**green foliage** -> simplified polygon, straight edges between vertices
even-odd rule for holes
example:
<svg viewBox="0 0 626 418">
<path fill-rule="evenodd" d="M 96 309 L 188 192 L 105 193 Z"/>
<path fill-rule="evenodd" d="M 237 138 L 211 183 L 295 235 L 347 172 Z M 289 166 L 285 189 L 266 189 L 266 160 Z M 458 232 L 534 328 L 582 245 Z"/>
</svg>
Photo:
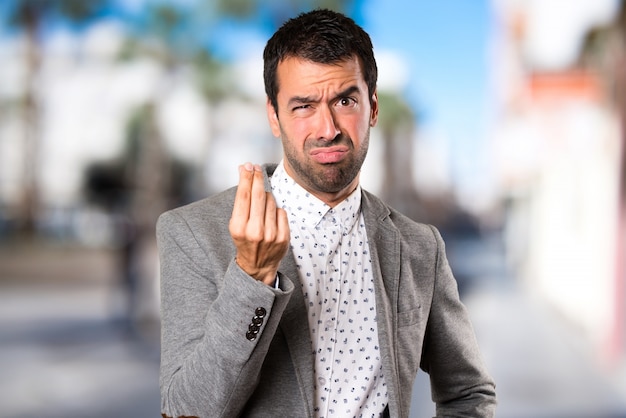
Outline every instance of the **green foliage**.
<svg viewBox="0 0 626 418">
<path fill-rule="evenodd" d="M 219 101 L 230 95 L 231 96 L 238 94 L 234 81 L 231 77 L 232 73 L 227 65 L 213 57 L 208 50 L 200 50 L 194 58 L 193 62 L 195 71 L 195 78 L 196 84 L 205 99 L 211 102 Z"/>
<path fill-rule="evenodd" d="M 415 114 L 413 109 L 401 95 L 378 91 L 379 113 L 379 124 L 383 130 L 393 131 L 395 129 L 405 126 L 410 126 L 415 123 Z"/>
<path fill-rule="evenodd" d="M 14 7 L 9 8 L 9 24 L 14 27 L 21 29 L 37 27 L 44 21 L 53 20 L 65 20 L 70 22 L 79 23 L 97 17 L 102 10 L 108 4 L 108 0 L 20 0 L 14 3 Z"/>
<path fill-rule="evenodd" d="M 354 4 L 354 0 L 217 0 L 216 5 L 216 13 L 221 16 L 231 17 L 242 20 L 248 20 L 262 13 L 268 17 L 276 28 L 289 18 L 303 12 L 318 8 L 326 8 L 340 12 L 348 13 Z"/>
<path fill-rule="evenodd" d="M 259 5 L 259 1 L 249 0 L 217 0 L 217 13 L 221 15 L 234 17 L 237 18 L 248 18 L 254 15 L 257 11 Z"/>
</svg>

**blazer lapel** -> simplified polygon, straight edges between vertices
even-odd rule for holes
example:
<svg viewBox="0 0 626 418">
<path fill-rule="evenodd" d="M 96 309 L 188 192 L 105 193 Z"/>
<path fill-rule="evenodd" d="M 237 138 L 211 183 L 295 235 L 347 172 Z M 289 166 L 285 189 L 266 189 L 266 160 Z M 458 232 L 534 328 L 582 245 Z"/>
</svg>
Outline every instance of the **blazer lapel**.
<svg viewBox="0 0 626 418">
<path fill-rule="evenodd" d="M 307 404 L 308 416 L 313 416 L 314 372 L 313 354 L 306 307 L 296 264 L 295 264 L 293 252 L 290 249 L 282 261 L 279 270 L 293 281 L 295 287 L 284 313 L 280 323 L 280 327 L 285 337 L 288 346 L 302 394 Z"/>
<path fill-rule="evenodd" d="M 395 344 L 400 266 L 400 244 L 398 231 L 389 224 L 389 209 L 378 199 L 365 192 L 363 194 L 362 206 L 367 232 L 375 282 L 378 333 L 383 365 L 383 371 L 389 392 L 389 405 L 390 411 L 399 411 L 399 376 L 396 369 Z"/>
</svg>

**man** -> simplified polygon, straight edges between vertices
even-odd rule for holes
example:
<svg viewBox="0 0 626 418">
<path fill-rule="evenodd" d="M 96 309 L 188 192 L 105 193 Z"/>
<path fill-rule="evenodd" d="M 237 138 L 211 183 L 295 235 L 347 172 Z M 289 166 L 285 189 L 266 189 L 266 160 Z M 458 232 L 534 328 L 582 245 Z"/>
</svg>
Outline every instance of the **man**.
<svg viewBox="0 0 626 418">
<path fill-rule="evenodd" d="M 241 165 L 239 186 L 161 216 L 157 227 L 161 264 L 162 300 L 162 344 L 161 387 L 163 416 L 240 417 L 408 417 L 413 382 L 419 367 L 429 373 L 438 417 L 491 417 L 495 408 L 495 386 L 485 370 L 472 329 L 445 256 L 443 241 L 435 228 L 413 222 L 359 187 L 359 173 L 367 152 L 370 128 L 377 123 L 376 65 L 369 36 L 348 17 L 326 10 L 316 10 L 286 22 L 267 43 L 264 53 L 267 111 L 272 132 L 283 141 L 284 159 L 276 166 Z"/>
</svg>

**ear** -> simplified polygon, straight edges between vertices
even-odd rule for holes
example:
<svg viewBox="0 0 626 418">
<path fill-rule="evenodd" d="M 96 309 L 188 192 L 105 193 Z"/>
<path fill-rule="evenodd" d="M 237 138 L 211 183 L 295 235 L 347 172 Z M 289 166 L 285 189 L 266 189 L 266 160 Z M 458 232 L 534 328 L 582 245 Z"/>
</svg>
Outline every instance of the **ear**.
<svg viewBox="0 0 626 418">
<path fill-rule="evenodd" d="M 371 102 L 371 108 L 370 125 L 371 127 L 375 127 L 377 123 L 378 119 L 378 114 L 379 110 L 378 103 L 377 91 L 374 91 Z"/>
<path fill-rule="evenodd" d="M 281 132 L 279 122 L 276 110 L 268 97 L 266 101 L 266 109 L 270 127 L 272 132 L 275 137 L 280 138 Z"/>
</svg>

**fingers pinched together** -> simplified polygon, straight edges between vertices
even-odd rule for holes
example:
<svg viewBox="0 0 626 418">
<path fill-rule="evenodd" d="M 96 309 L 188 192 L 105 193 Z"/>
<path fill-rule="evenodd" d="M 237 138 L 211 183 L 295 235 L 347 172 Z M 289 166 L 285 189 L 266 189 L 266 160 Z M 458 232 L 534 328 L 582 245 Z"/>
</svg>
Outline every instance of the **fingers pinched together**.
<svg viewBox="0 0 626 418">
<path fill-rule="evenodd" d="M 287 252 L 290 236 L 286 212 L 282 209 L 278 208 L 271 192 L 265 191 L 263 172 L 260 166 L 247 163 L 239 167 L 240 177 L 232 214 L 229 225 L 229 230 L 237 249 L 236 262 L 248 275 L 269 285 L 274 283 L 280 262 Z"/>
</svg>

